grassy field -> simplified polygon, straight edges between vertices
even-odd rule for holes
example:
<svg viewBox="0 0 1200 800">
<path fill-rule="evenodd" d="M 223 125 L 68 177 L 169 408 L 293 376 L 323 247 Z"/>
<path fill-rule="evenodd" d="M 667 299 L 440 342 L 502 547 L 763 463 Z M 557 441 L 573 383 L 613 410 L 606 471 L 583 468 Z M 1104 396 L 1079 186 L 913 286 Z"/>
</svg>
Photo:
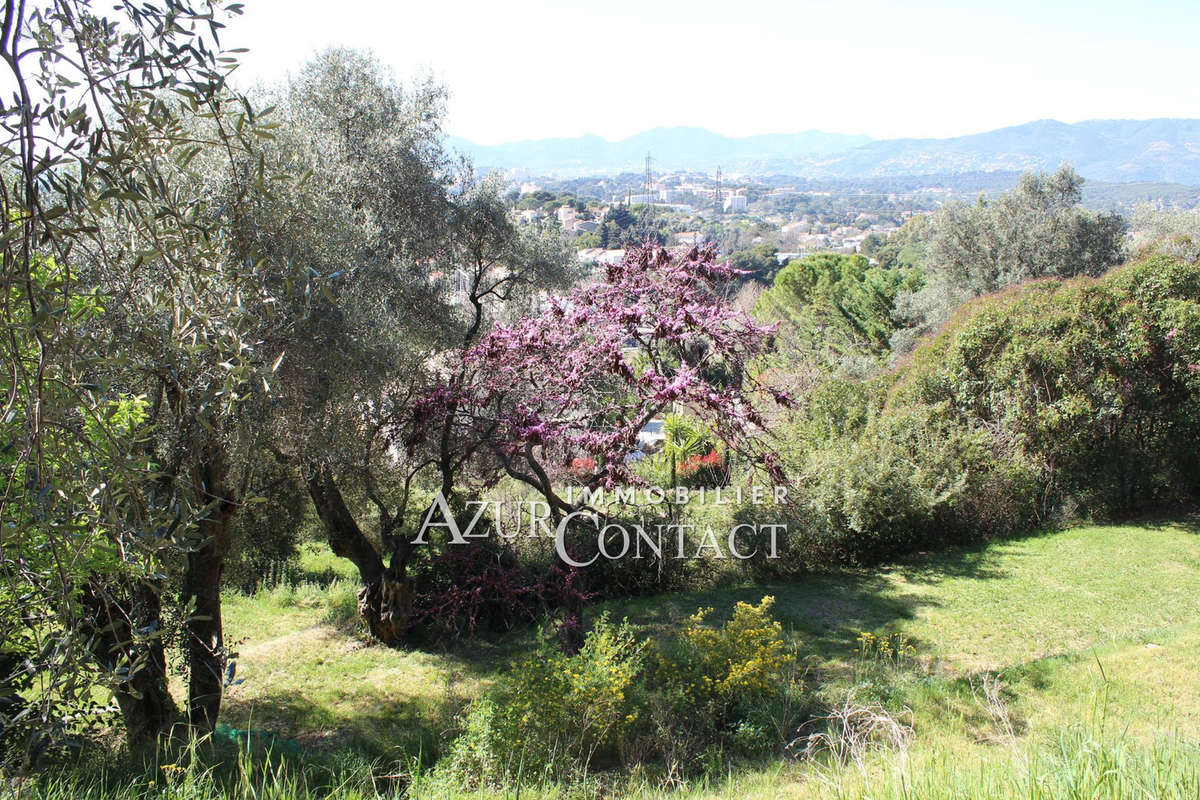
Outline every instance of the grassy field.
<svg viewBox="0 0 1200 800">
<path fill-rule="evenodd" d="M 712 776 L 671 790 L 678 797 L 967 797 L 990 786 L 984 797 L 1093 796 L 1050 791 L 1055 780 L 1087 780 L 1069 770 L 1112 770 L 1111 759 L 1127 759 L 1128 774 L 1163 775 L 1165 762 L 1197 774 L 1200 723 L 1200 528 L 1192 521 L 1110 527 L 1086 527 L 909 559 L 886 568 L 808 576 L 793 582 L 633 600 L 606 606 L 653 634 L 665 634 L 699 606 L 715 606 L 717 620 L 739 600 L 756 601 L 768 593 L 776 598 L 775 611 L 807 666 L 806 680 L 820 706 L 833 706 L 848 695 L 910 715 L 915 736 L 907 754 L 875 753 L 857 768 L 836 772 L 803 763 L 745 765 L 734 776 Z M 517 632 L 501 644 L 480 640 L 453 652 L 398 651 L 369 644 L 358 635 L 353 616 L 353 576 L 344 565 L 315 549 L 306 555 L 306 571 L 322 574 L 322 583 L 227 598 L 227 628 L 238 644 L 238 676 L 245 681 L 231 690 L 224 719 L 234 727 L 266 730 L 294 740 L 313 755 L 351 748 L 383 763 L 406 765 L 419 753 L 436 753 L 466 703 L 533 642 L 532 631 Z M 897 665 L 883 664 L 858 652 L 862 633 L 903 636 L 916 650 Z M 607 794 L 608 778 L 599 776 L 582 794 Z M 416 786 L 415 796 L 441 796 L 442 788 Z M 985 680 L 1000 680 L 988 702 Z M 640 794 L 659 794 L 647 784 Z"/>
</svg>

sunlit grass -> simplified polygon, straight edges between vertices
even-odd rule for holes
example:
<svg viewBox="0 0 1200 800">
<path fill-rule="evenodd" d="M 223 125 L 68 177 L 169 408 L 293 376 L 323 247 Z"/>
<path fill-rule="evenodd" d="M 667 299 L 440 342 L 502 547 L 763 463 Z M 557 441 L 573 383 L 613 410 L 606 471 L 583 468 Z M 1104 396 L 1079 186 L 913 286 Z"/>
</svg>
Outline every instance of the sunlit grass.
<svg viewBox="0 0 1200 800">
<path fill-rule="evenodd" d="M 1082 796 L 1122 798 L 1131 786 L 1165 781 L 1153 797 L 1192 797 L 1198 761 L 1193 743 L 1200 740 L 1200 688 L 1194 664 L 1200 663 L 1200 537 L 1192 524 L 1089 527 L 924 556 L 881 569 L 840 571 L 764 586 L 744 586 L 606 604 L 617 618 L 627 615 L 651 635 L 665 636 L 699 606 L 713 606 L 718 621 L 740 600 L 756 602 L 766 593 L 776 596 L 775 610 L 809 671 L 805 679 L 821 704 L 832 704 L 852 690 L 891 709 L 911 709 L 915 737 L 906 757 L 890 752 L 872 755 L 860 771 L 786 761 L 723 767 L 671 789 L 676 797 L 1014 798 L 1070 797 L 1071 780 L 1092 780 L 1104 764 L 1123 771 L 1121 781 Z M 408 773 L 418 754 L 428 762 L 441 750 L 461 708 L 531 644 L 532 632 L 523 630 L 494 641 L 484 638 L 449 652 L 391 649 L 368 642 L 354 620 L 354 575 L 226 598 L 226 628 L 238 651 L 238 684 L 229 693 L 224 720 L 235 727 L 270 731 L 299 741 L 315 765 L 329 758 L 349 759 L 354 777 L 337 797 L 374 792 L 369 776 Z M 520 797 L 660 796 L 660 782 L 651 770 L 599 775 L 576 786 L 524 787 Z M 902 635 L 916 650 L 896 665 L 856 654 L 861 633 Z M 978 689 L 983 675 L 998 676 L 1011 735 L 991 714 Z M 412 797 L 454 796 L 458 791 L 426 777 Z M 313 547 L 306 560 L 326 577 L 336 560 Z M 266 796 L 304 797 L 299 784 Z M 1065 762 L 1068 751 L 1082 772 Z"/>
</svg>

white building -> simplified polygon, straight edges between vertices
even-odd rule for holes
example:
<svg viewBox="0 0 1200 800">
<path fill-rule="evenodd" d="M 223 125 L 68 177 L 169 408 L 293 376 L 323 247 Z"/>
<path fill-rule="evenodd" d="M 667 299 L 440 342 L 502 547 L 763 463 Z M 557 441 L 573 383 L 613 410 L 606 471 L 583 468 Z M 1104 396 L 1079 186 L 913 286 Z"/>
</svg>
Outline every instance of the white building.
<svg viewBox="0 0 1200 800">
<path fill-rule="evenodd" d="M 748 205 L 747 197 L 743 195 L 731 195 L 724 200 L 723 209 L 725 213 L 742 213 L 746 212 Z"/>
</svg>

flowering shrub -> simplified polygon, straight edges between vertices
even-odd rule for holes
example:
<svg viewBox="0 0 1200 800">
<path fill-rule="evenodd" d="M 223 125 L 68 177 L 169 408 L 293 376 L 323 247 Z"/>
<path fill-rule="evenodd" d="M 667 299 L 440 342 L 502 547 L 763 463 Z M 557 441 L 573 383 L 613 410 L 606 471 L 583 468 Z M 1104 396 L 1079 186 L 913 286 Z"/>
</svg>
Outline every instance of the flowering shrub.
<svg viewBox="0 0 1200 800">
<path fill-rule="evenodd" d="M 572 476 L 578 479 L 587 478 L 596 471 L 596 462 L 594 458 L 587 456 L 573 458 L 570 467 L 570 472 Z"/>
<path fill-rule="evenodd" d="M 803 709 L 803 683 L 797 678 L 795 659 L 784 638 L 782 627 L 770 613 L 775 598 L 766 595 L 756 606 L 739 601 L 729 621 L 717 628 L 705 623 L 712 609 L 700 609 L 688 619 L 677 640 L 655 654 L 646 693 L 642 701 L 646 708 L 639 737 L 632 746 L 640 757 L 660 757 L 672 772 L 685 771 L 697 764 L 702 754 L 717 746 L 746 755 L 759 755 L 784 747 L 787 732 L 794 728 Z"/>
<path fill-rule="evenodd" d="M 907 636 L 901 633 L 892 633 L 885 636 L 878 636 L 870 632 L 861 632 L 856 640 L 857 646 L 854 651 L 859 660 L 883 663 L 895 666 L 911 661 L 916 658 L 916 649 Z"/>
<path fill-rule="evenodd" d="M 706 706 L 720 716 L 726 716 L 738 707 L 747 705 L 773 691 L 782 673 L 793 665 L 794 658 L 787 648 L 780 623 L 774 619 L 770 611 L 775 599 L 767 595 L 755 606 L 741 601 L 736 605 L 731 619 L 718 629 L 705 625 L 705 618 L 713 612 L 712 608 L 701 609 L 689 618 L 680 635 L 677 650 L 662 664 L 684 688 L 686 694 L 699 704 Z"/>
<path fill-rule="evenodd" d="M 548 637 L 542 639 L 534 656 L 520 663 L 466 714 L 464 733 L 454 741 L 443 767 L 469 787 L 558 778 L 573 770 L 586 770 L 600 756 L 637 761 L 660 759 L 672 774 L 699 764 L 705 755 L 722 749 L 756 755 L 771 749 L 783 750 L 802 712 L 802 684 L 795 676 L 795 660 L 770 609 L 775 599 L 766 596 L 756 605 L 738 602 L 729 621 L 717 628 L 705 624 L 711 609 L 702 609 L 688 618 L 678 638 L 659 649 L 636 637 L 628 623 L 614 624 L 603 616 L 588 634 L 582 649 L 574 656 L 563 654 Z"/>
</svg>

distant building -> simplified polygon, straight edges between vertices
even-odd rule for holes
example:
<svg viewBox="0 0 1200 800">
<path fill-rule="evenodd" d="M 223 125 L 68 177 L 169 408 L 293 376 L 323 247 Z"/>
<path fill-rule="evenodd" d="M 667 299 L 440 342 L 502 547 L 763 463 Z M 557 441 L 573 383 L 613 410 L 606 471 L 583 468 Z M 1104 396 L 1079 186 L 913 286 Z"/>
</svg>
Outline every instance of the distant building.
<svg viewBox="0 0 1200 800">
<path fill-rule="evenodd" d="M 601 252 L 596 259 L 596 264 L 607 266 L 611 266 L 619 264 L 624 260 L 626 253 L 625 249 L 609 249 Z"/>
<path fill-rule="evenodd" d="M 577 251 L 577 260 L 582 264 L 589 265 L 596 264 L 598 259 L 605 251 L 601 248 L 584 248 Z"/>
<path fill-rule="evenodd" d="M 748 205 L 747 197 L 743 195 L 731 195 L 726 198 L 723 205 L 723 209 L 725 213 L 742 213 L 746 212 Z"/>
<path fill-rule="evenodd" d="M 673 237 L 674 244 L 681 246 L 691 247 L 698 246 L 704 243 L 705 239 L 702 233 L 698 231 L 687 231 L 675 233 Z"/>
</svg>

